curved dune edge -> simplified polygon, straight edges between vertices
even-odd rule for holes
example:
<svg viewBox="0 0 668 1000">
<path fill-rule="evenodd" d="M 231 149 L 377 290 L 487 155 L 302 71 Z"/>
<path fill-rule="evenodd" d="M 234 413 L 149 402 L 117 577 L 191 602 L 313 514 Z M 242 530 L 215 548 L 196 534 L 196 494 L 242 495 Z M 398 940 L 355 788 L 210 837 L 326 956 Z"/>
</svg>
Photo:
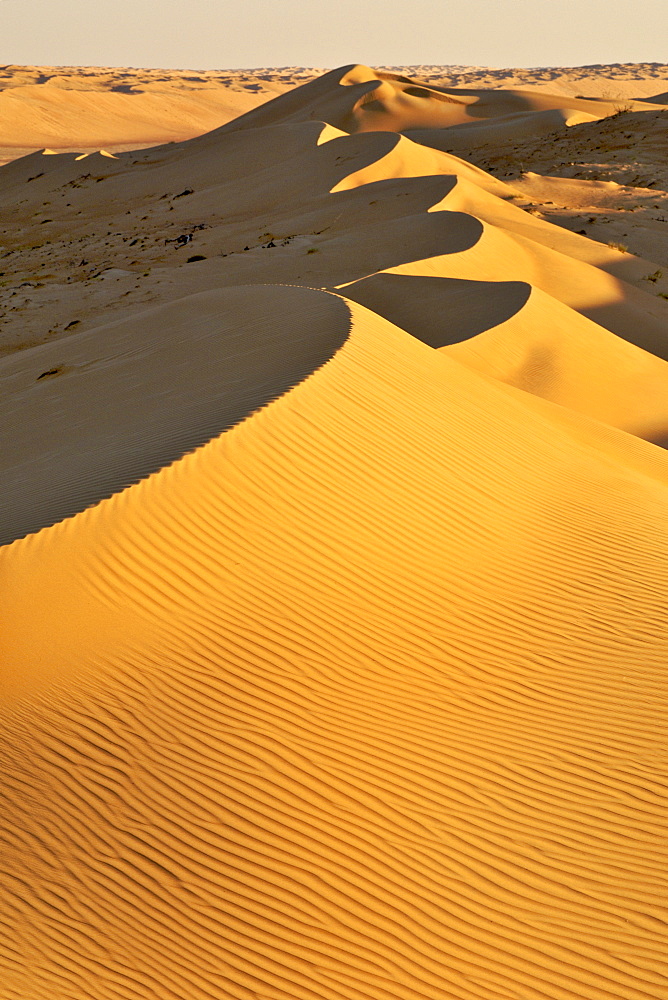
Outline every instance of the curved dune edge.
<svg viewBox="0 0 668 1000">
<path fill-rule="evenodd" d="M 331 361 L 264 410 L 144 481 L 72 519 L 3 548 L 0 557 L 15 586 L 8 611 L 2 733 L 7 866 L 1 880 L 3 997 L 100 998 L 300 997 L 304 1000 L 420 997 L 645 1000 L 666 989 L 665 875 L 659 862 L 666 802 L 657 767 L 666 732 L 659 692 L 667 655 L 662 604 L 666 586 L 668 459 L 656 448 L 470 371 L 353 303 L 351 334 Z"/>
<path fill-rule="evenodd" d="M 474 144 L 478 133 L 474 126 L 480 125 L 509 138 L 524 134 L 528 127 L 532 132 L 551 131 L 566 122 L 592 121 L 615 113 L 620 105 L 614 100 L 575 97 L 571 94 L 516 88 L 504 90 L 446 87 L 422 83 L 418 80 L 376 70 L 362 64 L 350 64 L 336 69 L 241 115 L 220 128 L 227 131 L 264 127 L 280 121 L 318 119 L 349 132 L 378 131 L 430 130 L 439 144 L 443 136 L 453 133 L 453 148 L 459 134 L 471 132 Z M 657 105 L 629 99 L 626 104 L 634 110 L 653 110 Z"/>
<path fill-rule="evenodd" d="M 474 281 L 447 277 L 394 273 L 379 273 L 343 287 L 342 293 L 382 316 L 431 347 L 442 350 L 471 369 L 657 444 L 668 442 L 668 363 L 613 334 L 535 287 L 520 281 Z"/>
<path fill-rule="evenodd" d="M 535 286 L 550 296 L 624 340 L 664 360 L 668 360 L 668 347 L 665 334 L 666 326 L 662 306 L 652 312 L 653 302 L 649 295 L 598 268 L 537 242 L 532 238 L 484 222 L 478 239 L 467 249 L 440 252 L 436 248 L 422 260 L 414 259 L 408 262 L 384 268 L 381 273 L 470 279 L 473 274 L 477 280 L 489 282 L 521 281 Z M 443 211 L 432 213 L 432 217 L 443 216 L 432 224 L 435 231 L 441 233 L 444 245 L 446 234 L 454 232 L 459 219 L 468 220 L 469 227 L 476 217 L 465 213 Z M 425 233 L 430 228 L 424 220 L 418 221 Z M 346 284 L 339 287 L 345 292 Z"/>
<path fill-rule="evenodd" d="M 128 156 L 97 134 L 94 154 L 30 155 L 2 169 L 3 306 L 8 308 L 0 349 L 22 353 L 0 362 L 12 524 L 19 533 L 64 518 L 0 550 L 6 613 L 0 673 L 0 1000 L 655 1000 L 668 994 L 665 846 L 665 707 L 668 456 L 645 440 L 668 444 L 664 281 L 657 266 L 519 212 L 535 196 L 559 204 L 660 205 L 661 192 L 527 177 L 510 185 L 434 146 L 491 139 L 517 162 L 544 131 L 546 155 L 580 163 L 581 149 L 639 148 L 641 182 L 664 185 L 658 104 L 628 102 L 637 113 L 607 120 L 611 102 L 529 89 L 464 90 L 353 65 L 334 72 L 204 136 Z M 61 78 L 51 108 L 66 113 L 70 80 Z M 104 105 L 116 114 L 136 99 L 118 91 Z M 84 132 L 92 96 L 74 94 Z M 498 169 L 498 161 L 479 151 L 480 166 Z M 135 105 L 159 107 L 155 90 Z"/>
<path fill-rule="evenodd" d="M 421 126 L 435 132 L 452 126 L 509 123 L 511 139 L 532 118 L 535 133 L 555 115 L 570 123 L 614 114 L 622 108 L 645 109 L 666 103 L 666 66 L 639 64 L 634 66 L 582 67 L 562 72 L 539 69 L 518 71 L 428 66 L 374 69 L 363 65 L 349 65 L 326 73 L 324 87 L 317 84 L 322 71 L 303 67 L 208 72 L 89 67 L 50 67 L 4 66 L 0 75 L 0 108 L 9 145 L 0 149 L 0 156 L 11 158 L 40 147 L 71 148 L 78 145 L 81 152 L 113 146 L 115 151 L 169 141 L 181 141 L 229 122 L 232 128 L 239 115 L 244 127 L 275 120 L 276 106 L 267 100 L 283 93 L 291 102 L 281 106 L 293 116 L 319 117 L 324 106 L 331 120 L 346 120 L 348 130 Z M 247 113 L 259 115 L 249 122 Z"/>
<path fill-rule="evenodd" d="M 258 285 L 201 292 L 144 311 L 140 314 L 0 361 L 0 377 L 3 387 L 0 415 L 7 442 L 1 461 L 3 487 L 0 502 L 0 542 L 5 543 L 73 515 L 177 459 L 287 391 L 331 357 L 348 335 L 349 312 L 339 297 L 304 288 Z"/>
<path fill-rule="evenodd" d="M 443 348 L 452 357 L 477 371 L 654 443 L 665 445 L 668 441 L 668 362 L 614 335 L 585 317 L 576 314 L 534 287 L 525 305 L 506 320 L 472 338 Z"/>
<path fill-rule="evenodd" d="M 89 329 L 117 316 L 134 317 L 151 302 L 175 301 L 193 292 L 244 284 L 292 284 L 333 289 L 399 266 L 407 272 L 474 281 L 522 281 L 533 284 L 642 348 L 665 356 L 665 328 L 668 306 L 650 278 L 658 268 L 537 219 L 509 202 L 520 197 L 516 190 L 453 156 L 425 148 L 393 133 L 367 132 L 349 136 L 318 122 L 279 122 L 267 127 L 214 132 L 190 142 L 112 160 L 98 155 L 78 164 L 73 156 L 29 157 L 3 168 L 3 205 L 20 204 L 10 248 L 4 258 L 7 312 L 0 347 L 5 352 L 68 339 L 71 329 Z M 24 273 L 31 268 L 49 280 L 25 293 Z M 101 236 L 95 219 L 103 212 L 110 230 Z M 633 288 L 618 278 L 628 273 L 643 288 Z M 48 202 L 55 206 L 44 219 L 42 208 Z M 133 207 L 128 209 L 128 191 L 132 191 Z"/>
</svg>

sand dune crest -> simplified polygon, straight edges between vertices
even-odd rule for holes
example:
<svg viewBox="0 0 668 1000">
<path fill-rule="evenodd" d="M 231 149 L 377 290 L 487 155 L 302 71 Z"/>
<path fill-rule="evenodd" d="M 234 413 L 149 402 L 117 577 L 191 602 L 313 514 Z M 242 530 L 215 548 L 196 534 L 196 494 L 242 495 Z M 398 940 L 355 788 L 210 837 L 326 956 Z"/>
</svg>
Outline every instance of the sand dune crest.
<svg viewBox="0 0 668 1000">
<path fill-rule="evenodd" d="M 26 665 L 14 681 L 15 712 L 5 717 L 7 752 L 21 745 L 26 763 L 9 790 L 12 877 L 4 882 L 5 910 L 16 929 L 32 923 L 29 951 L 13 937 L 2 939 L 9 988 L 84 996 L 93 975 L 99 997 L 152 990 L 168 997 L 254 992 L 317 997 L 444 995 L 472 999 L 488 986 L 492 993 L 639 998 L 661 988 L 662 946 L 660 899 L 645 898 L 662 830 L 650 764 L 662 738 L 656 703 L 643 694 L 659 682 L 665 653 L 657 591 L 647 591 L 647 572 L 664 581 L 666 460 L 629 436 L 601 437 L 594 424 L 564 426 L 524 395 L 488 382 L 355 305 L 350 339 L 326 366 L 266 409 L 173 466 L 75 518 L 3 550 L 15 583 L 13 656 Z M 81 607 L 100 630 L 80 633 L 77 670 L 67 649 L 52 645 L 50 678 L 29 665 L 57 625 Z M 37 629 L 23 626 L 24 586 L 59 595 Z M 526 529 L 550 522 L 551 556 L 538 558 L 540 533 Z M 609 462 L 626 454 L 625 476 L 611 492 Z M 634 538 L 620 539 L 617 525 L 634 512 Z M 37 816 L 25 810 L 35 793 L 45 802 Z M 104 933 L 104 954 L 90 945 Z"/>
<path fill-rule="evenodd" d="M 1 567 L 5 613 L 0 680 L 0 999 L 13 1000 L 651 1000 L 667 996 L 665 706 L 668 461 L 668 306 L 661 264 L 588 237 L 615 225 L 661 250 L 662 174 L 662 107 L 641 100 L 626 117 L 583 72 L 377 68 L 351 64 L 317 77 L 306 69 L 230 73 L 8 68 L 0 73 L 0 106 L 25 108 L 25 140 L 40 106 L 53 108 L 54 136 L 0 169 L 0 406 L 5 433 Z M 600 68 L 641 96 L 665 90 L 660 66 Z M 638 148 L 637 186 L 592 174 L 625 147 Z M 109 128 L 92 136 L 88 113 L 96 107 Z M 123 152 L 121 137 L 143 137 L 148 148 Z M 237 109 L 249 111 L 228 122 L 221 90 Z"/>
<path fill-rule="evenodd" d="M 44 345 L 0 362 L 0 377 L 4 386 L 2 423 L 12 445 L 3 455 L 2 542 L 7 542 L 76 513 L 176 459 L 277 397 L 320 366 L 340 347 L 347 335 L 347 313 L 338 299 L 304 289 L 273 286 L 254 286 L 203 292 L 146 311 L 133 318 L 69 337 L 64 344 Z M 32 407 L 38 416 L 27 425 L 21 415 Z M 300 335 L 292 334 L 297 323 Z"/>
</svg>

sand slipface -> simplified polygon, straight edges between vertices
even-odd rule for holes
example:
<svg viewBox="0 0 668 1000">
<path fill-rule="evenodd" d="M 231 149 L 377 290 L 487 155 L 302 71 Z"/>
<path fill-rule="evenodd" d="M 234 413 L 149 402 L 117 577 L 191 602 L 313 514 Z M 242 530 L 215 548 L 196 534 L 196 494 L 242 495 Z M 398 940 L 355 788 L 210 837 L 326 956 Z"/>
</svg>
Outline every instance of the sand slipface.
<svg viewBox="0 0 668 1000">
<path fill-rule="evenodd" d="M 0 1000 L 323 1000 L 653 1000 L 667 995 L 665 709 L 668 459 L 668 306 L 656 232 L 666 187 L 648 172 L 640 186 L 542 169 L 546 141 L 580 156 L 636 138 L 649 172 L 665 94 L 661 67 L 605 68 L 605 76 L 637 87 L 632 109 L 619 114 L 593 74 L 505 75 L 350 66 L 325 74 L 174 74 L 76 70 L 7 72 L 18 101 L 50 86 L 64 114 L 82 95 L 110 126 L 93 152 L 72 133 L 0 168 L 2 456 L 2 571 L 6 611 L 1 672 Z M 156 96 L 157 107 L 232 85 L 265 100 L 205 135 L 123 152 L 108 98 Z M 580 232 L 579 211 L 601 228 L 629 213 L 648 252 L 638 257 Z M 510 137 L 534 165 L 506 169 Z"/>
</svg>

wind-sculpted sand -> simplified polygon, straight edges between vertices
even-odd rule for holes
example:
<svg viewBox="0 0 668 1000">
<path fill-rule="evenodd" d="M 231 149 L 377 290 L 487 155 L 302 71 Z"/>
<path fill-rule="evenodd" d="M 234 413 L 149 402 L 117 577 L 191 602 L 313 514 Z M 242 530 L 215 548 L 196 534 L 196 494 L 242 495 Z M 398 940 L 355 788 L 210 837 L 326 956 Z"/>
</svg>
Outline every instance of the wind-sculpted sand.
<svg viewBox="0 0 668 1000">
<path fill-rule="evenodd" d="M 321 76 L 202 135 L 142 151 L 32 153 L 0 169 L 3 580 L 5 612 L 1 713 L 0 999 L 11 1000 L 650 1000 L 668 996 L 665 766 L 668 548 L 668 308 L 662 267 L 551 222 L 534 207 L 563 184 L 572 203 L 608 209 L 609 182 L 481 169 L 478 145 L 452 152 L 447 138 L 507 126 L 519 114 L 523 137 L 555 111 L 558 141 L 579 129 L 642 128 L 664 109 L 655 103 L 620 116 L 587 99 L 453 89 L 355 65 Z"/>
</svg>

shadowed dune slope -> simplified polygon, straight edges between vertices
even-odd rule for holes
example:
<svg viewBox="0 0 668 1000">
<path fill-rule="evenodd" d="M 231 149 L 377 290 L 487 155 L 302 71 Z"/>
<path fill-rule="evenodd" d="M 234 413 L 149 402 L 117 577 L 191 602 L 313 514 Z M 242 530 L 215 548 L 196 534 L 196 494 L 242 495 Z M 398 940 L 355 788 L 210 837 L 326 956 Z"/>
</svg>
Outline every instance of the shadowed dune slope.
<svg viewBox="0 0 668 1000">
<path fill-rule="evenodd" d="M 3 259 L 0 345 L 5 352 L 66 339 L 76 330 L 89 330 L 115 319 L 131 318 L 148 307 L 224 286 L 274 283 L 335 288 L 388 269 L 474 281 L 522 281 L 535 285 L 618 335 L 665 356 L 668 302 L 617 279 L 617 252 L 534 218 L 511 202 L 522 197 L 512 188 L 460 160 L 391 133 L 346 134 L 317 122 L 301 122 L 227 132 L 222 129 L 186 143 L 118 157 L 37 156 L 8 165 L 2 199 Z M 657 268 L 646 262 L 648 274 Z"/>
<path fill-rule="evenodd" d="M 297 120 L 324 119 L 347 129 L 444 128 L 511 116 L 522 119 L 539 135 L 553 111 L 570 120 L 604 117 L 631 108 L 638 110 L 666 103 L 667 66 L 655 64 L 577 67 L 569 69 L 488 70 L 483 67 L 371 67 L 353 64 L 330 71 L 320 83 L 323 71 L 305 67 L 264 68 L 208 71 L 102 67 L 0 66 L 0 162 L 46 147 L 57 149 L 111 148 L 115 151 L 149 145 L 162 141 L 181 141 L 259 109 L 259 116 L 244 120 L 241 127 L 265 125 L 287 115 Z M 270 103 L 272 98 L 286 94 L 289 100 L 279 105 Z"/>
<path fill-rule="evenodd" d="M 446 253 L 385 268 L 384 272 L 398 274 L 466 278 L 474 275 L 481 280 L 497 282 L 520 280 L 534 285 L 583 316 L 591 319 L 623 339 L 664 359 L 668 359 L 668 340 L 666 336 L 666 321 L 668 314 L 664 304 L 600 270 L 517 234 L 507 232 L 493 225 L 484 225 L 481 236 L 473 246 L 458 253 Z M 433 224 L 436 231 L 445 231 L 448 226 L 448 213 L 442 213 L 444 217 Z"/>
<path fill-rule="evenodd" d="M 548 222 L 533 201 L 616 199 L 619 186 L 569 189 L 531 175 L 510 184 L 478 166 L 436 148 L 446 134 L 496 134 L 500 158 L 528 145 L 511 127 L 546 147 L 583 148 L 597 136 L 613 156 L 623 128 L 650 165 L 660 158 L 661 109 L 567 127 L 565 122 L 610 114 L 607 101 L 517 87 L 496 93 L 352 65 L 328 74 L 204 136 L 135 153 L 33 153 L 0 169 L 0 420 L 5 433 L 1 460 L 3 621 L 0 692 L 0 1000 L 657 1000 L 668 996 L 666 813 L 668 455 L 654 444 L 668 442 L 668 287 L 650 252 L 644 260 Z M 627 214 L 645 213 L 647 241 L 662 210 L 659 172 Z M 84 70 L 49 78 L 56 93 L 88 93 Z M 108 73 L 105 96 L 135 98 L 126 79 Z M 151 71 L 138 71 L 151 95 L 165 84 Z M 549 144 L 540 135 L 547 121 L 558 124 Z"/>
<path fill-rule="evenodd" d="M 360 303 L 405 330 L 430 347 L 437 349 L 466 340 L 501 324 L 523 309 L 531 293 L 531 286 L 523 282 L 479 282 L 463 279 L 387 273 L 378 273 L 345 286 L 342 290 L 346 297 Z"/>
<path fill-rule="evenodd" d="M 646 103 L 663 105 L 668 107 L 668 91 L 643 98 L 644 102 Z"/>
<path fill-rule="evenodd" d="M 0 361 L 2 425 L 9 445 L 2 452 L 1 542 L 10 541 L 75 513 L 169 463 L 281 394 L 331 357 L 347 337 L 348 312 L 339 299 L 301 288 L 255 286 L 204 292 L 143 312 L 135 317 L 68 338 L 63 344 L 47 344 Z M 26 411 L 35 414 L 29 422 L 25 420 Z"/>
<path fill-rule="evenodd" d="M 449 355 L 478 371 L 653 442 L 668 439 L 668 362 L 615 336 L 583 316 L 578 316 L 534 287 L 525 304 L 506 320 L 475 337 L 447 348 Z"/>
<path fill-rule="evenodd" d="M 658 772 L 666 721 L 659 695 L 668 650 L 663 603 L 666 585 L 668 462 L 659 449 L 470 371 L 353 304 L 350 336 L 330 361 L 291 391 L 202 448 L 98 506 L 2 550 L 3 569 L 14 580 L 5 653 L 2 746 L 4 766 L 3 997 L 122 998 L 298 997 L 302 1000 L 445 998 L 649 1000 L 666 990 L 665 875 L 661 862 L 665 789 Z"/>
<path fill-rule="evenodd" d="M 552 109 L 545 111 L 527 111 L 464 123 L 460 126 L 445 128 L 415 128 L 408 127 L 403 130 L 407 137 L 426 146 L 450 152 L 455 151 L 464 151 L 481 146 L 510 144 L 528 136 L 535 138 L 542 136 L 551 136 L 571 125 L 599 119 L 595 116 L 563 109 Z"/>
<path fill-rule="evenodd" d="M 461 279 L 390 272 L 377 274 L 343 287 L 343 294 L 373 310 L 433 348 L 441 348 L 472 369 L 656 443 L 668 440 L 668 363 L 612 334 L 541 291 L 521 281 L 474 282 Z"/>
<path fill-rule="evenodd" d="M 406 129 L 447 129 L 483 120 L 528 115 L 530 119 L 556 111 L 566 118 L 580 121 L 597 119 L 615 113 L 619 106 L 612 100 L 578 98 L 564 93 L 549 94 L 542 91 L 516 89 L 498 90 L 443 87 L 380 71 L 358 64 L 339 68 L 249 111 L 223 127 L 228 131 L 261 127 L 283 121 L 323 120 L 348 132 L 365 131 L 402 131 Z M 627 101 L 628 107 L 638 111 L 656 106 L 640 101 Z"/>
</svg>

